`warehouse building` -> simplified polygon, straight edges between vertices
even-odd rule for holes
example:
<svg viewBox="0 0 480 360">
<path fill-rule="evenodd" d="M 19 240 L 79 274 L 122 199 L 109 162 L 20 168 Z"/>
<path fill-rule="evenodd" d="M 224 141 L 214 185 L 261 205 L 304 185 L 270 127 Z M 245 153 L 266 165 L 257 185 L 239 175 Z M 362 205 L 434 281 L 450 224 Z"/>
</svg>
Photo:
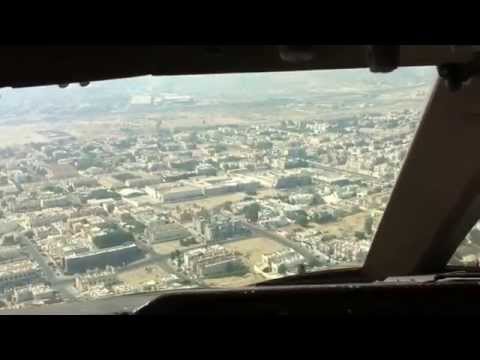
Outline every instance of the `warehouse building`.
<svg viewBox="0 0 480 360">
<path fill-rule="evenodd" d="M 64 257 L 64 270 L 66 274 L 77 274 L 86 272 L 87 270 L 102 269 L 106 268 L 108 266 L 120 267 L 142 258 L 144 254 L 134 243 L 129 243 L 129 244 L 117 246 L 99 250 L 90 251 L 86 253 L 68 255 Z"/>
<path fill-rule="evenodd" d="M 200 198 L 204 196 L 202 189 L 200 188 L 188 186 L 181 187 L 173 188 L 163 193 L 160 196 L 161 201 L 165 203 L 174 202 L 186 201 L 195 199 Z"/>
</svg>

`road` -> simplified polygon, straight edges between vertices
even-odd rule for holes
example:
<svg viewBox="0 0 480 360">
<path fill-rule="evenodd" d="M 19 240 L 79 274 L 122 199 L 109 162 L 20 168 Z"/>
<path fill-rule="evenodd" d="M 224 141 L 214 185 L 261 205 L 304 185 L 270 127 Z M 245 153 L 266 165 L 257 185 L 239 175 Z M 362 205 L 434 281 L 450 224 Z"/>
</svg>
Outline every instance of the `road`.
<svg viewBox="0 0 480 360">
<path fill-rule="evenodd" d="M 73 286 L 74 284 L 74 277 L 57 276 L 54 270 L 48 265 L 48 261 L 45 256 L 43 256 L 35 245 L 33 240 L 25 236 L 22 236 L 21 243 L 23 248 L 34 261 L 38 263 L 44 275 L 45 280 L 51 284 L 52 288 L 58 291 L 65 300 L 78 300 Z M 207 287 L 207 285 L 202 281 L 198 279 L 192 279 L 183 273 L 178 271 L 168 263 L 168 256 L 158 254 L 149 246 L 142 242 L 137 242 L 137 245 L 148 254 L 148 257 L 133 263 L 126 267 L 116 270 L 119 273 L 147 266 L 151 264 L 156 264 L 167 273 L 175 274 L 179 279 L 192 282 L 201 287 Z"/>
<path fill-rule="evenodd" d="M 243 222 L 244 225 L 251 230 L 265 237 L 273 240 L 280 244 L 291 248 L 301 254 L 304 258 L 308 260 L 311 265 L 321 265 L 316 257 L 303 247 L 293 241 L 289 240 L 282 236 L 271 231 L 266 230 L 260 227 L 247 222 Z"/>
<path fill-rule="evenodd" d="M 74 279 L 62 278 L 58 278 L 55 273 L 50 267 L 47 262 L 45 258 L 39 251 L 35 245 L 32 240 L 25 236 L 22 236 L 21 242 L 24 248 L 28 253 L 32 259 L 38 263 L 43 272 L 44 276 L 47 281 L 51 283 L 52 288 L 56 290 L 67 300 L 72 300 L 76 298 L 74 294 L 70 289 L 74 282 Z"/>
</svg>

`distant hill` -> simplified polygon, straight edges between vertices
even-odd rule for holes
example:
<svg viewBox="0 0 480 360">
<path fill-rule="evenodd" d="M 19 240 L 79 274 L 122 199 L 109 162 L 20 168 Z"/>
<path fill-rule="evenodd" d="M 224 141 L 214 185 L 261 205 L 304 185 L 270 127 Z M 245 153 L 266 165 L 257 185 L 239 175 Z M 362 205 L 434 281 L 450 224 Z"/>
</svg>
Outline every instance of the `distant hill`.
<svg viewBox="0 0 480 360">
<path fill-rule="evenodd" d="M 402 87 L 422 82 L 431 83 L 436 76 L 435 68 L 430 67 L 425 68 L 403 68 L 387 74 L 374 74 L 365 69 L 341 70 L 329 70 L 294 72 L 204 75 L 151 77 L 153 76 L 96 82 L 84 88 L 75 83 L 64 89 L 55 86 L 18 89 L 1 89 L 0 94 L 0 113 L 15 110 L 24 111 L 46 109 L 50 106 L 76 107 L 86 104 L 102 108 L 111 106 L 115 104 L 126 104 L 133 94 L 147 94 L 156 95 L 162 93 L 174 93 L 182 95 L 192 95 L 196 100 L 207 99 L 213 99 L 229 102 L 258 100 L 278 96 L 303 96 L 313 92 L 319 93 L 326 91 L 343 87 L 358 89 L 373 89 L 381 87 Z"/>
</svg>

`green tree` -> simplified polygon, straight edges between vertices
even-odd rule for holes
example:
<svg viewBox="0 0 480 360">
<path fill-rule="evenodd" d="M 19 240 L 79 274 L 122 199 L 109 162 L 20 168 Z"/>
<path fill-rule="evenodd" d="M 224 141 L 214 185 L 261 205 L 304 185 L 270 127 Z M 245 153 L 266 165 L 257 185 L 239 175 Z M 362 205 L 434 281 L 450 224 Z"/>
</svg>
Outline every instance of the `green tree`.
<svg viewBox="0 0 480 360">
<path fill-rule="evenodd" d="M 88 196 L 88 199 L 103 199 L 112 198 L 116 200 L 118 200 L 122 197 L 117 193 L 106 189 L 95 189 L 97 190 L 93 190 Z"/>
<path fill-rule="evenodd" d="M 304 226 L 308 225 L 308 216 L 306 214 L 302 213 L 299 213 L 296 218 L 295 223 L 299 225 Z"/>
<path fill-rule="evenodd" d="M 229 148 L 224 144 L 217 144 L 214 146 L 214 150 L 217 152 L 222 152 L 227 150 Z"/>
<path fill-rule="evenodd" d="M 358 241 L 359 240 L 365 239 L 365 233 L 361 231 L 356 231 L 355 230 L 354 235 Z"/>
<path fill-rule="evenodd" d="M 134 242 L 134 236 L 129 232 L 120 229 L 116 229 L 110 231 L 104 235 L 97 236 L 93 239 L 93 243 L 100 249 L 112 247 L 121 245 L 127 242 Z"/>
<path fill-rule="evenodd" d="M 14 245 L 18 243 L 19 237 L 15 237 L 14 235 L 5 235 L 3 239 L 3 245 L 7 246 L 12 245 Z"/>
<path fill-rule="evenodd" d="M 136 219 L 130 214 L 128 213 L 124 213 L 120 215 L 121 221 L 125 222 L 127 223 L 132 222 Z"/>
<path fill-rule="evenodd" d="M 323 214 L 316 213 L 313 217 L 313 221 L 319 224 L 322 224 L 330 222 L 335 221 L 335 218 L 332 214 L 328 213 L 321 213 Z"/>
<path fill-rule="evenodd" d="M 177 266 L 180 267 L 183 265 L 183 256 L 180 255 L 180 252 L 178 252 L 179 255 L 177 257 Z"/>
<path fill-rule="evenodd" d="M 52 192 L 56 194 L 64 194 L 65 192 L 65 191 L 62 187 L 55 185 L 48 185 L 43 188 L 43 191 L 48 191 Z"/>
<path fill-rule="evenodd" d="M 44 168 L 38 168 L 36 171 L 37 175 L 43 176 L 47 175 L 47 170 Z"/>
<path fill-rule="evenodd" d="M 226 272 L 228 274 L 232 273 L 236 270 L 235 269 L 234 265 L 230 262 L 229 261 L 226 265 L 225 273 Z"/>
<path fill-rule="evenodd" d="M 370 216 L 365 219 L 364 228 L 365 233 L 369 235 L 372 234 L 373 230 L 373 218 Z"/>
<path fill-rule="evenodd" d="M 231 212 L 232 211 L 232 207 L 233 203 L 232 201 L 227 201 L 224 205 L 224 209 Z"/>
<path fill-rule="evenodd" d="M 299 264 L 298 267 L 298 274 L 305 274 L 306 272 L 306 268 L 305 264 Z"/>
<path fill-rule="evenodd" d="M 97 163 L 96 155 L 93 153 L 85 153 L 77 162 L 77 166 L 78 170 L 85 170 L 96 165 Z"/>
<path fill-rule="evenodd" d="M 287 268 L 285 264 L 283 263 L 278 266 L 278 273 L 284 275 L 287 273 Z"/>
<path fill-rule="evenodd" d="M 210 216 L 209 211 L 202 207 L 200 211 L 197 213 L 198 217 L 203 218 L 207 218 L 207 220 Z"/>
<path fill-rule="evenodd" d="M 256 202 L 245 208 L 245 216 L 248 221 L 255 223 L 258 221 L 259 215 L 259 210 L 260 208 L 258 204 Z"/>
<path fill-rule="evenodd" d="M 325 202 L 321 196 L 317 193 L 315 193 L 312 200 L 312 205 L 321 205 L 325 203 Z"/>
</svg>

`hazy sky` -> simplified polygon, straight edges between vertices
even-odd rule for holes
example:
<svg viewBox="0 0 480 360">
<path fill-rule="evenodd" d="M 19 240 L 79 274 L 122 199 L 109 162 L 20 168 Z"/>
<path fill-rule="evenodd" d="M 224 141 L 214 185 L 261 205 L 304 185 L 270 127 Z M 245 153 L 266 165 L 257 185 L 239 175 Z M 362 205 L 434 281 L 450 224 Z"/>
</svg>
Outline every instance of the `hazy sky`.
<svg viewBox="0 0 480 360">
<path fill-rule="evenodd" d="M 330 90 L 341 87 L 363 88 L 367 86 L 378 87 L 380 82 L 385 86 L 402 86 L 423 81 L 431 83 L 436 76 L 435 68 L 431 67 L 421 68 L 403 68 L 387 74 L 373 74 L 367 69 L 341 70 L 330 70 L 268 73 L 228 74 L 181 76 L 143 77 L 95 82 L 84 88 L 77 84 L 73 84 L 66 88 L 62 89 L 57 86 L 39 87 L 16 89 L 0 89 L 0 113 L 5 108 L 22 104 L 35 106 L 47 103 L 55 103 L 86 102 L 93 103 L 108 99 L 125 98 L 135 94 L 170 92 L 202 98 L 244 99 L 249 100 L 259 97 L 265 97 L 279 95 L 288 96 L 303 95 L 313 89 L 317 91 Z"/>
</svg>

